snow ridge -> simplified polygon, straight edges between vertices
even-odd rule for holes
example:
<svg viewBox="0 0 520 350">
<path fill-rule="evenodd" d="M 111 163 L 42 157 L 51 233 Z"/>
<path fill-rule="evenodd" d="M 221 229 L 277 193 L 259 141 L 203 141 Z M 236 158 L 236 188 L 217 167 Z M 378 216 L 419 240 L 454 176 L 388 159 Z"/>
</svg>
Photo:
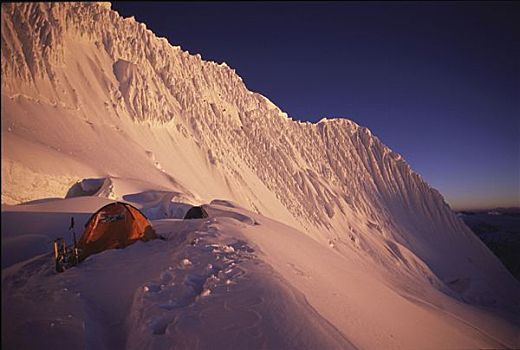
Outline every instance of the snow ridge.
<svg viewBox="0 0 520 350">
<path fill-rule="evenodd" d="M 229 198 L 254 211 L 263 213 L 299 227 L 316 240 L 365 254 L 378 245 L 389 251 L 381 262 L 398 273 L 416 273 L 419 265 L 431 270 L 446 284 L 461 277 L 473 279 L 474 283 L 464 290 L 466 300 L 483 303 L 496 303 L 489 295 L 508 295 L 519 286 L 496 259 L 478 240 L 452 211 L 437 191 L 431 188 L 415 173 L 401 156 L 388 148 L 367 129 L 347 119 L 323 119 L 316 124 L 295 122 L 262 95 L 249 91 L 240 77 L 228 65 L 204 61 L 200 55 L 192 55 L 156 36 L 142 24 L 131 18 L 123 18 L 109 8 L 92 3 L 2 3 L 2 102 L 8 106 L 3 111 L 2 135 L 7 134 L 5 125 L 13 125 L 8 137 L 33 141 L 38 147 L 60 144 L 71 152 L 66 156 L 75 159 L 96 174 L 128 174 L 136 178 L 147 172 L 155 180 L 168 181 L 178 188 L 189 188 L 202 202 L 217 198 Z M 38 132 L 46 122 L 38 110 L 53 111 L 60 123 L 52 135 Z M 120 154 L 91 157 L 110 139 L 120 143 Z M 2 198 L 16 198 L 17 184 L 2 179 Z M 17 167 L 31 167 L 27 155 L 6 153 L 6 159 L 12 159 Z M 402 251 L 413 252 L 410 263 L 395 267 L 395 257 L 403 257 Z M 86 177 L 71 169 L 55 174 L 40 169 L 42 174 Z M 75 139 L 87 133 L 93 137 L 84 141 L 89 150 L 76 145 Z M 126 157 L 131 151 L 133 166 L 113 160 Z M 181 167 L 194 170 L 188 176 L 182 174 Z M 55 153 L 58 160 L 62 155 L 59 148 Z M 25 111 L 28 117 L 20 117 L 19 111 Z M 155 156 L 152 161 L 149 156 L 152 149 Z"/>
</svg>

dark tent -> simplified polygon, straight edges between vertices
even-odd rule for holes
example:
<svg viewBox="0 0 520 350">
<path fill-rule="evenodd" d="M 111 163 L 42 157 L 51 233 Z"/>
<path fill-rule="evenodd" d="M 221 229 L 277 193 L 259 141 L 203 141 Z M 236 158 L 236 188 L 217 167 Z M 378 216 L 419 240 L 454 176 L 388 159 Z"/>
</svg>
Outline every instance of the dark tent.
<svg viewBox="0 0 520 350">
<path fill-rule="evenodd" d="M 191 208 L 190 208 L 186 214 L 184 218 L 185 219 L 195 219 L 206 218 L 209 216 L 208 215 L 204 208 L 200 206 L 195 206 Z"/>
<path fill-rule="evenodd" d="M 116 202 L 107 205 L 98 210 L 89 220 L 86 225 L 86 229 L 77 245 L 79 252 L 79 262 L 89 256 L 110 249 L 119 248 L 123 248 L 134 243 L 139 240 L 145 241 L 158 238 L 149 221 L 138 209 L 126 203 Z"/>
</svg>

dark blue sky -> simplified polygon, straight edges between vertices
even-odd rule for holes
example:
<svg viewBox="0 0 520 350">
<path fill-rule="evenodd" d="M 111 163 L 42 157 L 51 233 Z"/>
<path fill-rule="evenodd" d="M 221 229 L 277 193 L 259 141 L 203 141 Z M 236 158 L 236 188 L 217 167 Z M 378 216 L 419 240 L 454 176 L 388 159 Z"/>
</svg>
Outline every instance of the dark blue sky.
<svg viewBox="0 0 520 350">
<path fill-rule="evenodd" d="M 454 208 L 465 208 L 520 205 L 520 7 L 512 2 L 424 2 L 418 3 L 358 2 L 159 2 L 114 2 L 112 7 L 125 17 L 133 16 L 154 32 L 193 54 L 198 53 L 206 60 L 223 61 L 236 70 L 250 90 L 263 94 L 295 119 L 316 121 L 324 117 L 347 117 L 368 128 L 392 149 L 402 154 L 415 170 L 431 185 L 440 191 Z"/>
</svg>

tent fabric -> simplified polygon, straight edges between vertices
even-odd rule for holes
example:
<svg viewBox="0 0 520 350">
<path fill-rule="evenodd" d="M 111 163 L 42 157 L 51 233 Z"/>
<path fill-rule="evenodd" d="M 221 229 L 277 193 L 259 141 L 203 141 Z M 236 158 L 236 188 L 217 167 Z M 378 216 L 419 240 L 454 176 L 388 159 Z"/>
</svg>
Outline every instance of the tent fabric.
<svg viewBox="0 0 520 350">
<path fill-rule="evenodd" d="M 195 206 L 191 208 L 190 208 L 186 214 L 184 218 L 185 219 L 192 219 L 207 218 L 208 216 L 207 211 L 206 213 L 205 209 L 200 206 Z"/>
<path fill-rule="evenodd" d="M 158 238 L 149 221 L 139 210 L 127 203 L 118 202 L 114 202 L 103 207 L 93 214 L 87 223 L 85 231 L 82 236 L 77 245 L 79 252 L 79 261 L 83 260 L 89 256 L 110 249 L 119 248 L 123 248 L 134 243 L 138 240 L 145 241 Z"/>
</svg>

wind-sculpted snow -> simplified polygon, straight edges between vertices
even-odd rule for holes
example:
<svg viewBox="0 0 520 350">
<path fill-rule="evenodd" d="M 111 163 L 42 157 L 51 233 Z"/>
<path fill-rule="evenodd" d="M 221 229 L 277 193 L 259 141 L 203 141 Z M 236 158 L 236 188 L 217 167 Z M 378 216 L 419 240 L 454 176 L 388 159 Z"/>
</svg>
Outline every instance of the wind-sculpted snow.
<svg viewBox="0 0 520 350">
<path fill-rule="evenodd" d="M 124 19 L 107 7 L 94 3 L 2 3 L 2 135 L 6 143 L 27 146 L 7 148 L 1 169 L 9 175 L 2 178 L 2 201 L 12 204 L 31 199 L 30 186 L 17 180 L 25 175 L 33 182 L 32 188 L 48 188 L 47 193 L 63 197 L 78 179 L 117 176 L 147 180 L 201 202 L 219 198 L 230 199 L 247 208 L 301 229 L 308 235 L 345 255 L 354 254 L 373 260 L 394 274 L 423 279 L 447 293 L 450 286 L 464 300 L 489 305 L 502 304 L 519 306 L 514 297 L 520 287 L 494 257 L 453 213 L 438 192 L 427 185 L 401 157 L 383 144 L 367 129 L 347 119 L 322 120 L 315 124 L 294 121 L 262 95 L 249 91 L 237 73 L 225 64 L 204 61 L 199 55 L 192 55 L 156 36 L 132 18 Z M 459 280 L 471 281 L 460 288 Z M 147 188 L 133 194 L 148 193 Z"/>
<path fill-rule="evenodd" d="M 240 180 L 241 171 L 235 167 L 237 158 L 244 162 L 294 215 L 319 227 L 330 227 L 330 219 L 345 213 L 346 206 L 367 215 L 376 215 L 390 203 L 421 210 L 412 215 L 422 214 L 435 223 L 447 216 L 443 223 L 458 229 L 462 228 L 447 210 L 435 213 L 437 206 L 445 207 L 441 197 L 428 189 L 398 156 L 386 148 L 365 129 L 348 120 L 323 121 L 318 124 L 298 123 L 289 119 L 275 106 L 261 96 L 248 91 L 238 76 L 228 66 L 202 61 L 199 56 L 192 56 L 156 37 L 142 25 L 131 19 L 123 19 L 102 6 L 79 4 L 62 5 L 50 4 L 12 4 L 2 6 L 5 19 L 2 37 L 5 47 L 18 40 L 24 45 L 23 55 L 14 48 L 2 50 L 2 64 L 4 77 L 20 78 L 30 86 L 32 77 L 42 77 L 54 82 L 57 62 L 63 62 L 65 53 L 52 58 L 40 54 L 43 46 L 45 52 L 63 52 L 67 36 L 76 36 L 91 41 L 114 61 L 110 71 L 100 65 L 98 74 L 114 76 L 118 84 L 108 89 L 116 106 L 137 120 L 149 120 L 165 122 L 177 118 L 190 128 L 191 135 L 207 152 L 211 163 L 218 164 Z M 419 193 L 435 209 L 426 208 L 410 199 L 411 191 Z M 4 78 L 2 83 L 8 92 L 14 79 Z M 29 27 L 41 29 L 27 39 Z M 25 49 L 27 40 L 32 44 Z M 385 219 L 374 217 L 375 222 Z M 50 37 L 43 42 L 41 37 Z M 58 100 L 60 91 L 55 91 Z"/>
</svg>

